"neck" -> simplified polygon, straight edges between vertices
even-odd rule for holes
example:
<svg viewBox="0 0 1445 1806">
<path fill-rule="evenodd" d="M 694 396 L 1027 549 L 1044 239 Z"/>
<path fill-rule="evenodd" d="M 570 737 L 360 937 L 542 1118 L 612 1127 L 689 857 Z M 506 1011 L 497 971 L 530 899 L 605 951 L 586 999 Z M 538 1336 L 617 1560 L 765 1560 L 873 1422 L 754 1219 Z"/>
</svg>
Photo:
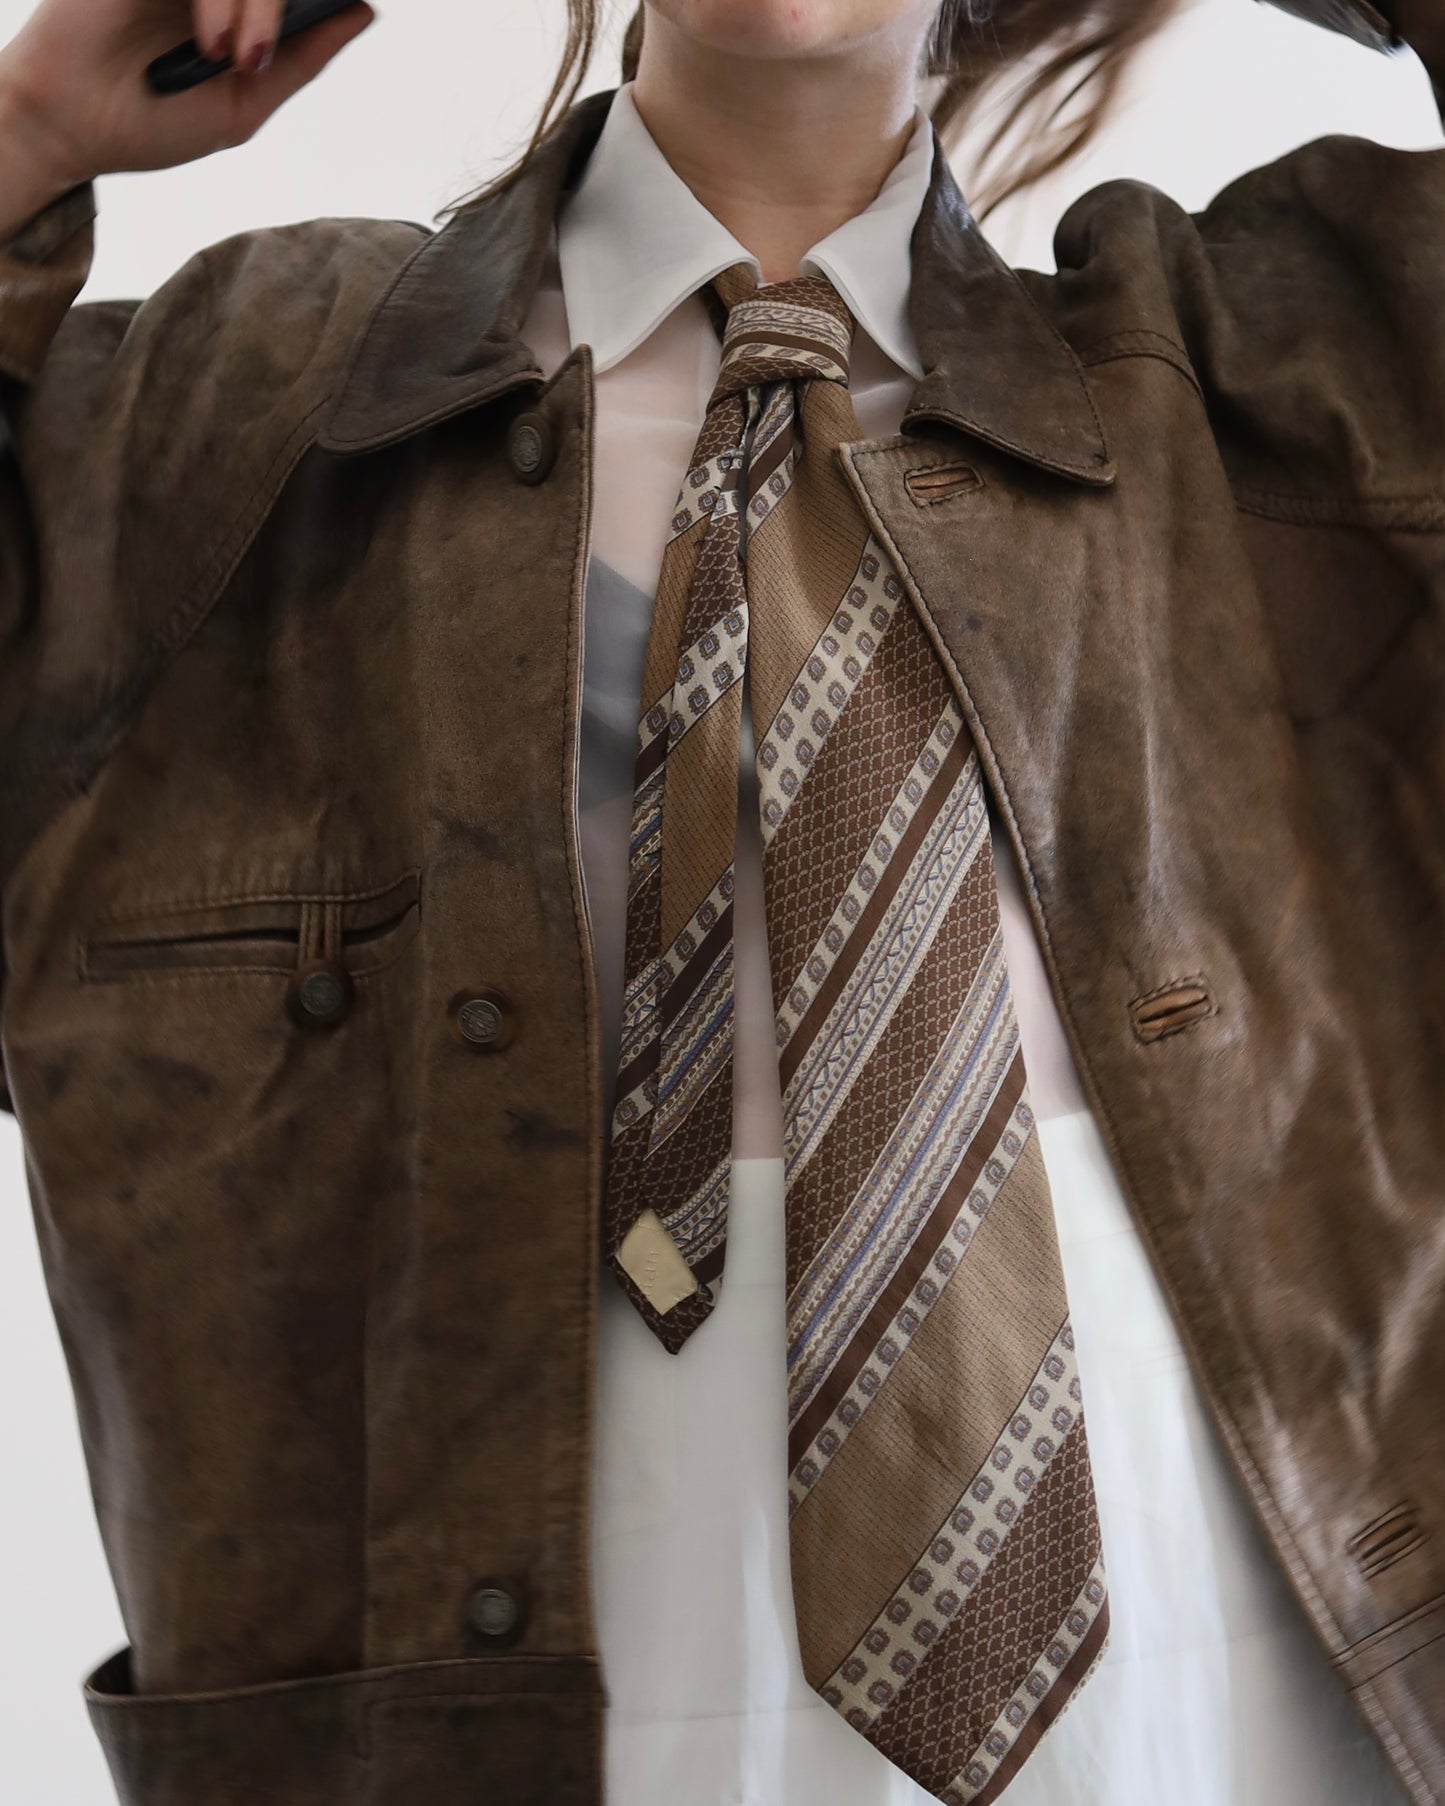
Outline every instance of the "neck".
<svg viewBox="0 0 1445 1806">
<path fill-rule="evenodd" d="M 916 72 L 918 45 L 912 36 L 804 59 L 748 57 L 705 48 L 650 9 L 633 94 L 640 116 L 670 164 L 706 208 L 760 261 L 763 283 L 794 277 L 809 248 L 869 205 L 907 145 L 917 103 Z"/>
</svg>

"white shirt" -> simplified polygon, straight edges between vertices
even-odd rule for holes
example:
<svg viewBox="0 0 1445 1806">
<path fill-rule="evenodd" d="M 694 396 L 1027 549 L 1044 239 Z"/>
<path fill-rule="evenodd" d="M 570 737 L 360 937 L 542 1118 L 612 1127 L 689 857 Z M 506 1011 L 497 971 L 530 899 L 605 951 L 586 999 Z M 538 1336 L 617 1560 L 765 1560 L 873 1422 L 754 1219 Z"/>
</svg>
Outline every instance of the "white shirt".
<svg viewBox="0 0 1445 1806">
<path fill-rule="evenodd" d="M 921 1806 L 931 1800 L 807 1686 L 799 1657 L 788 1562 L 781 1118 L 763 913 L 756 790 L 745 710 L 735 908 L 734 1162 L 727 1260 L 717 1308 L 679 1356 L 667 1354 L 601 1267 L 592 1538 L 594 1599 L 608 1705 L 606 1797 L 617 1806 Z M 1111 1594 L 1112 1638 L 1101 1664 L 1007 1790 L 1013 1806 L 1404 1806 L 1384 1758 L 1339 1685 L 1266 1548 L 1213 1431 L 1080 1084 L 1051 993 L 1005 830 L 990 803 L 1000 914 L 1025 1066 L 1053 1197 L 1077 1342 Z M 603 1077 L 612 1070 L 620 1000 L 632 763 L 651 600 L 672 513 L 720 360 L 719 340 L 696 290 L 729 263 L 755 260 L 692 194 L 647 133 L 625 83 L 574 193 L 559 212 L 554 251 L 523 332 L 547 372 L 583 342 L 596 358 L 596 485 L 586 611 L 579 823 L 603 1018 Z M 910 232 L 928 184 L 933 141 L 921 109 L 905 151 L 871 206 L 814 246 L 801 265 L 830 277 L 858 318 L 849 385 L 862 432 L 872 439 L 894 432 L 921 368 L 907 313 Z"/>
</svg>

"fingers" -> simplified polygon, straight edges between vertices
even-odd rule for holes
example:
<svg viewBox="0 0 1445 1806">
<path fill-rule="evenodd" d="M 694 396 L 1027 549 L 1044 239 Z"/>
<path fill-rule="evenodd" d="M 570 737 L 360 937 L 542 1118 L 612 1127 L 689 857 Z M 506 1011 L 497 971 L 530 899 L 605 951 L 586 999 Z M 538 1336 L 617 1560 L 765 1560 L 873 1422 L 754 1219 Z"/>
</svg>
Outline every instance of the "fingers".
<svg viewBox="0 0 1445 1806">
<path fill-rule="evenodd" d="M 235 48 L 233 55 L 237 68 L 248 73 L 256 73 L 266 68 L 274 56 L 284 0 L 240 0 L 235 9 L 234 34 Z"/>
<path fill-rule="evenodd" d="M 317 75 L 344 46 L 370 25 L 376 15 L 367 0 L 359 0 L 339 13 L 279 43 L 272 61 L 258 72 L 242 72 L 239 76 L 223 78 L 233 83 L 240 115 L 234 121 L 236 139 L 248 138 L 269 116 Z"/>
<path fill-rule="evenodd" d="M 203 54 L 218 61 L 231 53 L 232 28 L 240 0 L 192 0 L 192 30 L 195 40 Z"/>
<path fill-rule="evenodd" d="M 216 60 L 229 56 L 239 70 L 252 74 L 266 67 L 275 53 L 284 0 L 192 0 L 193 34 L 203 53 Z"/>
</svg>

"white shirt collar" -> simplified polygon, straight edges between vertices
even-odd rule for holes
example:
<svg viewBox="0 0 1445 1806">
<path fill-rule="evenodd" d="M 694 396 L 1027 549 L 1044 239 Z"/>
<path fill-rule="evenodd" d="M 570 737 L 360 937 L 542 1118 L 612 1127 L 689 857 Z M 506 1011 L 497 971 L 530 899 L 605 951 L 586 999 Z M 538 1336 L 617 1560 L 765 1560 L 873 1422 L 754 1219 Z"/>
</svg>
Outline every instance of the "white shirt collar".
<svg viewBox="0 0 1445 1806">
<path fill-rule="evenodd" d="M 577 187 L 558 212 L 557 253 L 571 345 L 591 344 L 597 372 L 607 369 L 640 345 L 677 305 L 728 266 L 746 261 L 761 275 L 759 262 L 695 196 L 673 169 L 640 118 L 629 81 L 618 88 Z M 907 309 L 911 272 L 910 239 L 932 172 L 933 136 L 928 113 L 919 106 L 909 144 L 869 206 L 817 242 L 800 262 L 802 272 L 827 275 L 881 350 L 917 379 L 923 374 Z"/>
</svg>

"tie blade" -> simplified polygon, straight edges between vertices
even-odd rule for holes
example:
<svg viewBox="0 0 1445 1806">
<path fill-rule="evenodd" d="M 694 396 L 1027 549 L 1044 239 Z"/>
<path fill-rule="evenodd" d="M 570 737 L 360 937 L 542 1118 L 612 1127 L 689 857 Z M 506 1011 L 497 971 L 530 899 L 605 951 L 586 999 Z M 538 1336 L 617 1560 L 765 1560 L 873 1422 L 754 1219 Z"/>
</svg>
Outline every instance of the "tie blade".
<svg viewBox="0 0 1445 1806">
<path fill-rule="evenodd" d="M 711 1282 L 702 1282 L 686 1261 L 668 1229 L 654 1210 L 647 1208 L 640 1213 L 614 1252 L 609 1255 L 609 1265 L 650 1329 L 669 1352 L 678 1353 L 693 1333 L 717 1305 L 716 1273 Z M 715 1266 L 721 1271 L 721 1246 Z"/>
<path fill-rule="evenodd" d="M 934 1796 L 955 1806 L 996 1799 L 1095 1667 L 1106 1646 L 1109 1628 L 1107 1582 L 1071 1333 L 1065 1323 L 1047 1351 L 1016 1412 L 946 1508 L 921 1519 L 914 1508 L 934 1480 L 950 1492 L 958 1479 L 940 1475 L 925 1433 L 905 1438 L 892 1457 L 899 1473 L 916 1475 L 921 1485 L 896 1501 L 895 1516 L 933 1522 L 932 1533 L 915 1534 L 913 1560 L 899 1565 L 896 1541 L 827 1505 L 824 1487 L 791 1521 L 795 1572 L 818 1579 L 832 1567 L 831 1600 L 804 1595 L 811 1624 L 831 1618 L 834 1637 L 848 1620 L 838 1601 L 846 1591 L 860 1627 L 849 1649 L 823 1674 L 830 1658 L 806 1649 L 811 1685 L 849 1724 Z M 851 1551 L 846 1569 L 839 1571 L 839 1545 Z"/>
<path fill-rule="evenodd" d="M 1080 1386 L 1049 1187 L 1031 1108 L 1007 974 L 982 773 L 956 689 L 884 548 L 867 537 L 851 582 L 820 552 L 820 522 L 836 543 L 841 513 L 867 532 L 854 498 L 792 481 L 747 572 L 756 689 L 777 702 L 760 738 L 765 880 L 784 1098 L 791 1576 L 804 1672 L 817 1693 L 920 1787 L 955 1806 L 996 1800 L 1097 1663 L 1108 1638 L 1108 1593 Z M 832 467 L 838 443 L 857 435 L 845 385 L 797 384 L 803 475 Z M 781 622 L 818 623 L 817 641 L 775 673 L 770 642 Z"/>
</svg>

